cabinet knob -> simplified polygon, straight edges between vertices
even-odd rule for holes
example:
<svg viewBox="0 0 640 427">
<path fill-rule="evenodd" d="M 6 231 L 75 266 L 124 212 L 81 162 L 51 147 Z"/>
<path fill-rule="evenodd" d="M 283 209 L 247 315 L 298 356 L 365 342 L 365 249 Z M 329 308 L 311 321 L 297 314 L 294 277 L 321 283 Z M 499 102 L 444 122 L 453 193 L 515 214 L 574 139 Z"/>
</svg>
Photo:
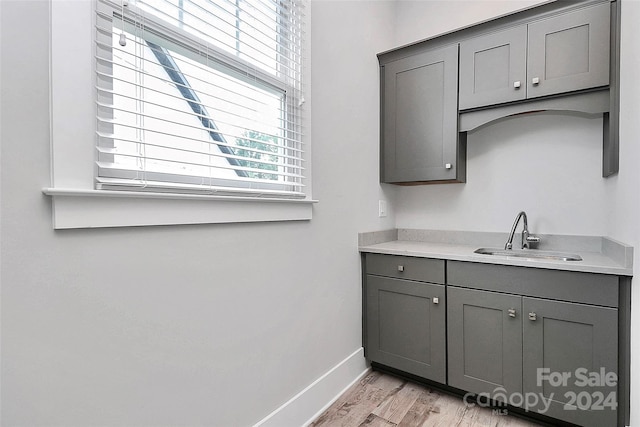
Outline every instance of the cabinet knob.
<svg viewBox="0 0 640 427">
<path fill-rule="evenodd" d="M 519 89 L 521 86 L 521 81 L 516 81 L 513 83 L 513 87 L 516 89 Z"/>
<path fill-rule="evenodd" d="M 535 321 L 536 319 L 537 321 L 537 314 L 534 312 L 530 312 L 528 315 L 529 320 Z"/>
<path fill-rule="evenodd" d="M 445 166 L 446 169 L 450 169 L 452 168 L 452 164 L 450 163 L 446 163 Z"/>
<path fill-rule="evenodd" d="M 404 266 L 402 265 L 398 265 L 397 268 L 398 272 L 404 272 Z"/>
<path fill-rule="evenodd" d="M 439 304 L 439 297 L 433 297 L 432 302 L 433 300 L 433 304 Z"/>
<path fill-rule="evenodd" d="M 533 85 L 537 85 L 541 82 L 540 81 L 539 77 L 536 77 L 532 78 L 532 83 Z"/>
<path fill-rule="evenodd" d="M 508 315 L 511 317 L 515 318 L 516 316 L 516 310 L 512 308 L 508 309 Z"/>
</svg>

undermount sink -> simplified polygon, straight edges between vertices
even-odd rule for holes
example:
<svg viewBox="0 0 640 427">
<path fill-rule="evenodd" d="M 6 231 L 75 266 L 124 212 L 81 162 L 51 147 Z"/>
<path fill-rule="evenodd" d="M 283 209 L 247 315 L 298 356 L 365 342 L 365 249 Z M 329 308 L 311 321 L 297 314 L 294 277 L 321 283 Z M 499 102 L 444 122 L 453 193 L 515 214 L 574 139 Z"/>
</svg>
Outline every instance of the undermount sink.
<svg viewBox="0 0 640 427">
<path fill-rule="evenodd" d="M 544 259 L 562 261 L 583 261 L 580 255 L 568 253 L 548 251 L 544 251 L 533 249 L 512 249 L 490 248 L 478 248 L 474 253 L 486 255 L 501 256 L 527 258 Z"/>
</svg>

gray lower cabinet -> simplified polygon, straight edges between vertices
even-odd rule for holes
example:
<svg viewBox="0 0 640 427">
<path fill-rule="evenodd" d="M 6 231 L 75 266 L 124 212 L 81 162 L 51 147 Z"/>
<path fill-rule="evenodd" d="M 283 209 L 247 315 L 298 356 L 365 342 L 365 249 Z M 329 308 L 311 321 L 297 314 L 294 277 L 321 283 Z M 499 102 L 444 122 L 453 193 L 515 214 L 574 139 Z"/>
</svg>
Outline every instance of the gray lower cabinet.
<svg viewBox="0 0 640 427">
<path fill-rule="evenodd" d="M 493 393 L 500 386 L 507 393 L 522 393 L 522 307 L 521 297 L 517 296 L 477 290 L 448 287 L 448 359 L 449 385 L 474 393 Z"/>
<path fill-rule="evenodd" d="M 369 275 L 366 279 L 367 333 L 367 357 L 372 361 L 432 380 L 444 383 L 446 381 L 445 370 L 446 357 L 445 316 L 446 310 L 444 285 L 440 285 Z"/>
<path fill-rule="evenodd" d="M 378 363 L 442 383 L 446 383 L 446 298 L 444 282 L 445 274 L 445 262 L 442 260 L 378 254 L 366 254 L 365 263 L 364 292 L 364 340 L 366 356 L 370 361 Z"/>
<path fill-rule="evenodd" d="M 557 419 L 587 427 L 624 425 L 628 412 L 628 349 L 621 346 L 627 338 L 629 283 L 614 275 L 600 274 L 390 255 L 366 254 L 364 278 L 364 341 L 366 358 L 371 361 L 463 390 Z"/>
<path fill-rule="evenodd" d="M 611 308 L 525 297 L 523 301 L 524 318 L 523 323 L 523 388 L 525 393 L 544 397 L 546 403 L 539 399 L 539 404 L 527 409 L 545 413 L 543 414 L 584 426 L 615 426 L 617 422 L 617 386 L 618 310 Z M 547 376 L 543 373 L 541 369 L 547 369 Z"/>
<path fill-rule="evenodd" d="M 615 426 L 617 421 L 617 351 L 618 311 L 613 308 L 527 297 L 473 289 L 466 289 L 448 286 L 448 367 L 449 385 L 474 393 L 485 393 L 494 398 L 545 415 L 583 426 Z M 608 377 L 609 385 L 601 384 Z"/>
<path fill-rule="evenodd" d="M 463 182 L 465 178 L 465 163 L 466 153 L 463 147 L 459 147 L 458 120 L 458 44 L 426 51 L 386 63 L 381 68 L 382 101 L 381 114 L 382 125 L 381 138 L 381 182 L 393 183 L 422 182 L 431 181 L 454 181 Z"/>
<path fill-rule="evenodd" d="M 460 83 L 459 106 L 461 110 L 605 86 L 609 85 L 610 25 L 610 3 L 606 2 L 581 8 L 530 23 L 478 36 L 462 41 L 460 45 Z"/>
</svg>

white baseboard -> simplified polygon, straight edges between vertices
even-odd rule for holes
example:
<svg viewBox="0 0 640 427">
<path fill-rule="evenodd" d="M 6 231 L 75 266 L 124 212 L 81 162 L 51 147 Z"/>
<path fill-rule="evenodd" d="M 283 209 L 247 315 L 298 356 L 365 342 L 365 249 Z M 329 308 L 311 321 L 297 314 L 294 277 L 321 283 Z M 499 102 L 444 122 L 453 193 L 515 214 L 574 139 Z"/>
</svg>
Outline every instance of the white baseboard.
<svg viewBox="0 0 640 427">
<path fill-rule="evenodd" d="M 295 427 L 306 426 L 312 422 L 334 402 L 352 385 L 369 371 L 364 356 L 364 349 L 360 348 L 354 352 L 292 398 L 252 427 Z"/>
<path fill-rule="evenodd" d="M 303 425 L 303 427 L 307 427 L 313 422 L 321 415 L 334 403 L 352 386 L 359 381 L 371 371 L 371 367 L 368 367 L 359 375 L 345 387 L 341 390 L 315 414 L 308 420 Z"/>
</svg>

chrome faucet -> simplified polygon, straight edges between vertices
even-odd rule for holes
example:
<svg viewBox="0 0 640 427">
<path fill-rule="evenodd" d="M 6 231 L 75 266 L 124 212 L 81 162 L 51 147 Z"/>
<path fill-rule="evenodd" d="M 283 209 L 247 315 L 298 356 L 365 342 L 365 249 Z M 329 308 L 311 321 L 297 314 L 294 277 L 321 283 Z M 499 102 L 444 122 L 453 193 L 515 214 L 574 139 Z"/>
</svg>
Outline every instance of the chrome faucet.
<svg viewBox="0 0 640 427">
<path fill-rule="evenodd" d="M 523 218 L 523 229 L 521 239 L 521 249 L 529 249 L 531 243 L 539 243 L 541 238 L 529 235 L 527 216 L 525 212 L 521 211 L 517 215 L 512 227 L 507 241 L 504 248 L 506 250 L 511 250 L 513 245 L 513 240 L 516 228 L 521 218 Z"/>
</svg>

